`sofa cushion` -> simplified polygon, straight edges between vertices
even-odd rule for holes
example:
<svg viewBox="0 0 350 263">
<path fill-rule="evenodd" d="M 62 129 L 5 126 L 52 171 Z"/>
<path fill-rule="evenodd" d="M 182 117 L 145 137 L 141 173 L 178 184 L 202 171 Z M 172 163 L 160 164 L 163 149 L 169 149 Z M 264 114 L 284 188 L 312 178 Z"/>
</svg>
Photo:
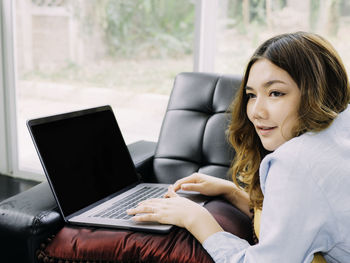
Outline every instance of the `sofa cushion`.
<svg viewBox="0 0 350 263">
<path fill-rule="evenodd" d="M 121 230 L 82 227 L 64 226 L 50 242 L 43 244 L 41 249 L 38 253 L 38 259 L 43 262 L 92 262 L 96 261 L 101 262 L 203 262 L 213 262 L 211 258 L 196 239 L 187 231 L 176 227 L 168 234 L 154 234 Z M 216 199 L 209 202 L 205 205 L 206 209 L 213 215 L 226 232 L 227 231 L 247 240 L 252 244 L 252 231 L 251 222 L 249 218 L 236 208 L 222 199 Z"/>
</svg>

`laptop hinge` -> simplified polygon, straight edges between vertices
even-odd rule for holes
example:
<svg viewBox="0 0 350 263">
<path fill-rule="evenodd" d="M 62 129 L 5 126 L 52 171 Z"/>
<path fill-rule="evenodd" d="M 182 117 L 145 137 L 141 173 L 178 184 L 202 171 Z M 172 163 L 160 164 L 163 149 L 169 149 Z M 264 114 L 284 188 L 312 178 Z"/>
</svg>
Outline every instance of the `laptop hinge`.
<svg viewBox="0 0 350 263">
<path fill-rule="evenodd" d="M 138 180 L 140 183 L 144 183 L 144 181 L 140 173 L 136 173 Z"/>
</svg>

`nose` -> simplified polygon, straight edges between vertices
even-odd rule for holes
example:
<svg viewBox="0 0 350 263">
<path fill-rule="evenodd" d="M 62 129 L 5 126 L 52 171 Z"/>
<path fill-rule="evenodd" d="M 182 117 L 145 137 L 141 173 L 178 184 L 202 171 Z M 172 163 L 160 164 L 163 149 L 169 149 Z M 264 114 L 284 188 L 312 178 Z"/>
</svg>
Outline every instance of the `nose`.
<svg viewBox="0 0 350 263">
<path fill-rule="evenodd" d="M 252 110 L 252 115 L 254 119 L 266 119 L 268 116 L 268 112 L 266 102 L 263 98 L 259 97 L 258 97 L 253 101 Z"/>
</svg>

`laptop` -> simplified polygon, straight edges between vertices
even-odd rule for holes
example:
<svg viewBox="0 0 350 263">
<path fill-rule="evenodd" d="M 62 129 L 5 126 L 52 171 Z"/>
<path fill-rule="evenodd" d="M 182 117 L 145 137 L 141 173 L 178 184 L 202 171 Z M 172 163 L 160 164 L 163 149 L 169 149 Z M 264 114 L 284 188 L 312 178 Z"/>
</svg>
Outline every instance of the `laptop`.
<svg viewBox="0 0 350 263">
<path fill-rule="evenodd" d="M 65 222 L 78 225 L 108 227 L 162 233 L 168 233 L 173 226 L 157 223 L 144 223 L 134 222 L 126 212 L 128 208 L 136 206 L 140 201 L 150 198 L 163 196 L 167 192 L 168 184 L 156 184 L 142 183 L 141 179 L 137 172 L 114 115 L 111 107 L 109 105 L 35 119 L 27 121 L 27 125 L 35 146 L 44 171 L 59 208 L 61 214 Z M 194 192 L 181 194 L 199 203 L 204 204 L 206 198 Z"/>
</svg>

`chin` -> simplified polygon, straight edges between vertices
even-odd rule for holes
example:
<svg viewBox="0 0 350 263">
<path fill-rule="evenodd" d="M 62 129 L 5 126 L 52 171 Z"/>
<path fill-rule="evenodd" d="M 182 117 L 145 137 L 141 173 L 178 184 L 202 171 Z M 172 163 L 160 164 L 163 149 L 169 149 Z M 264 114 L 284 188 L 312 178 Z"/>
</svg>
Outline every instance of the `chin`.
<svg viewBox="0 0 350 263">
<path fill-rule="evenodd" d="M 268 151 L 272 152 L 274 151 L 282 145 L 285 143 L 283 142 L 279 144 L 270 145 L 272 144 L 263 144 L 264 149 Z"/>
<path fill-rule="evenodd" d="M 282 145 L 283 144 L 263 144 L 264 149 L 271 152 L 275 151 L 278 147 Z"/>
<path fill-rule="evenodd" d="M 275 151 L 278 147 L 268 147 L 264 146 L 264 149 L 271 152 Z"/>
</svg>

